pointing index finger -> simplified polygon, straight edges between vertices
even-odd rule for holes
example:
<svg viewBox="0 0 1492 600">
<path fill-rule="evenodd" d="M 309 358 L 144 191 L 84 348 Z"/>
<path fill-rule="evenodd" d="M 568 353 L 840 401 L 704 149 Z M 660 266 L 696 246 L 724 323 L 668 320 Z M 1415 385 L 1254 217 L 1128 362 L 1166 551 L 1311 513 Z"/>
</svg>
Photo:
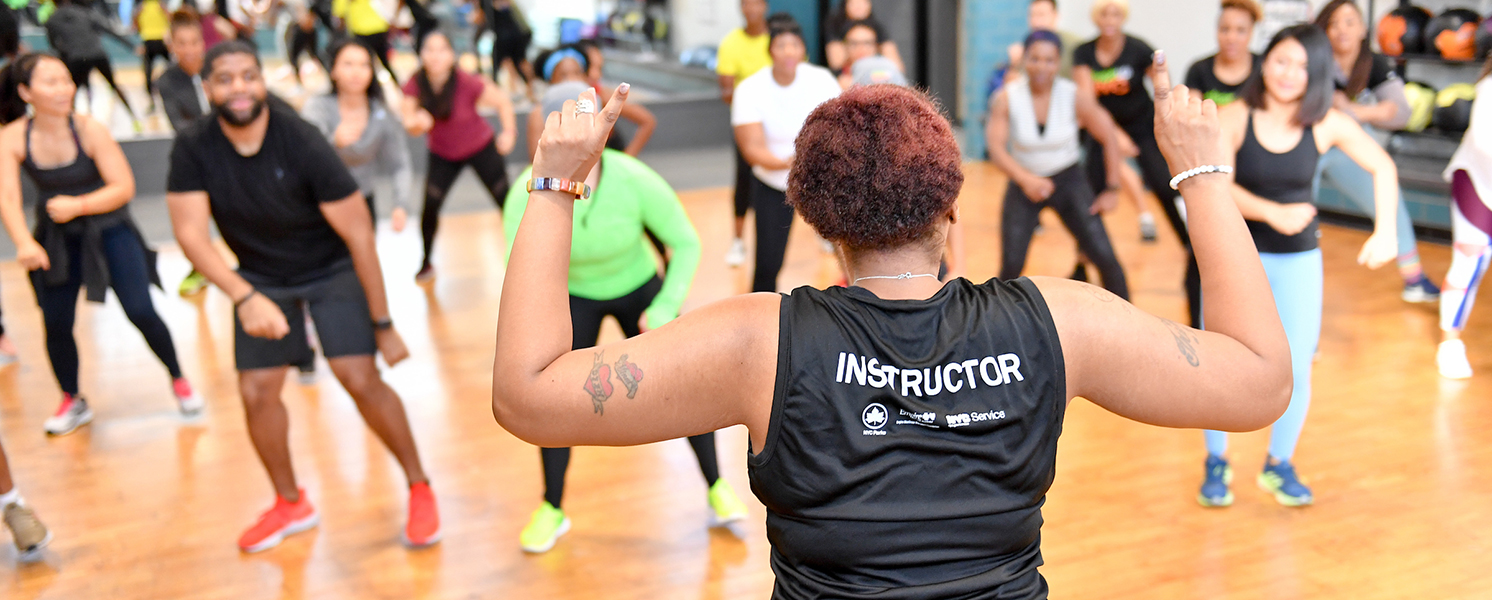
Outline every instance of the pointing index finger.
<svg viewBox="0 0 1492 600">
<path fill-rule="evenodd" d="M 1169 112 L 1172 89 L 1164 50 L 1157 50 L 1153 55 L 1150 73 L 1155 93 L 1155 102 L 1158 116 L 1163 117 Z"/>
</svg>

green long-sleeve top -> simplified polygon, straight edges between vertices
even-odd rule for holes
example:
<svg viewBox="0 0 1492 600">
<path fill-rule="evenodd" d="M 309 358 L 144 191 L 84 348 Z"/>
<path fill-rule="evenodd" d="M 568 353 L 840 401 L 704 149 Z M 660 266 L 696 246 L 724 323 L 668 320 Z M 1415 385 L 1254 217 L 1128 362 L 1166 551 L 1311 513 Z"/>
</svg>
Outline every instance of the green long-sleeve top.
<svg viewBox="0 0 1492 600">
<path fill-rule="evenodd" d="M 589 200 L 576 200 L 568 287 L 570 295 L 591 300 L 614 300 L 635 291 L 657 275 L 657 262 L 644 235 L 644 228 L 652 232 L 672 251 L 662 288 L 646 311 L 648 329 L 660 327 L 677 317 L 694 278 L 701 256 L 700 240 L 676 194 L 663 178 L 642 162 L 622 152 L 605 149 L 601 159 L 601 177 Z M 523 183 L 511 187 L 506 198 L 503 219 L 508 257 L 528 199 Z M 531 168 L 519 176 L 517 182 L 527 182 L 531 177 Z"/>
</svg>

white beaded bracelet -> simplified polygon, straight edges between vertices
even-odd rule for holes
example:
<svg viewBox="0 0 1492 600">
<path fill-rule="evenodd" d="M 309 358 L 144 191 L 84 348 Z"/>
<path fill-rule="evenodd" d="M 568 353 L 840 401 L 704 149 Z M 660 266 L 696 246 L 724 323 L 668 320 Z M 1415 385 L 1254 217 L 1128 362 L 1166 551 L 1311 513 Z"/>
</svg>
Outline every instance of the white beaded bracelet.
<svg viewBox="0 0 1492 600">
<path fill-rule="evenodd" d="M 1233 173 L 1233 167 L 1228 165 L 1204 165 L 1186 171 L 1179 174 L 1172 178 L 1169 184 L 1172 190 L 1176 190 L 1181 182 L 1192 177 L 1203 174 L 1214 173 L 1218 173 L 1229 174 Z"/>
</svg>

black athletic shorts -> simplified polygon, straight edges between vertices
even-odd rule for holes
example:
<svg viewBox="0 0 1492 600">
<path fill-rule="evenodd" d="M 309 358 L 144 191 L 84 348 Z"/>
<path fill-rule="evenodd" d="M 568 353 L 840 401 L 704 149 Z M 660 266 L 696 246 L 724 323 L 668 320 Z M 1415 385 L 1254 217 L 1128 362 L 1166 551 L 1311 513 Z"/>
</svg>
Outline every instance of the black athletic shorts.
<svg viewBox="0 0 1492 600">
<path fill-rule="evenodd" d="M 268 285 L 255 281 L 251 274 L 243 274 L 258 292 L 276 303 L 287 319 L 290 332 L 278 341 L 247 335 L 235 312 L 235 357 L 239 371 L 305 364 L 315 359 L 309 343 L 304 310 L 308 308 L 316 329 L 322 352 L 327 358 L 375 355 L 377 348 L 372 320 L 365 294 L 358 276 L 350 264 L 327 276 L 303 285 L 287 287 Z"/>
</svg>

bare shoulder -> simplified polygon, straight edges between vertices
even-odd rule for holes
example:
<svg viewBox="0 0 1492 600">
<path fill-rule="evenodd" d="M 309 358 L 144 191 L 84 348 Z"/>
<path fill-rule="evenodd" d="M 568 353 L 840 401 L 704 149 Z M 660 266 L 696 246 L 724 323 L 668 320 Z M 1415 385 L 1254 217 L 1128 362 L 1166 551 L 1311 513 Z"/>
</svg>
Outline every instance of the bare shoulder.
<svg viewBox="0 0 1492 600">
<path fill-rule="evenodd" d="M 99 121 L 87 115 L 74 115 L 74 120 L 84 151 L 91 156 L 99 149 L 111 144 L 117 144 L 108 128 Z"/>
<path fill-rule="evenodd" d="M 1061 320 L 1063 316 L 1091 315 L 1089 309 L 1095 304 L 1109 305 L 1120 304 L 1132 306 L 1115 294 L 1098 286 L 1065 278 L 1036 276 L 1029 278 L 1041 293 L 1054 319 Z"/>
<path fill-rule="evenodd" d="M 16 120 L 0 128 L 0 152 L 7 158 L 20 162 L 25 159 L 26 149 L 25 138 L 29 117 Z"/>
</svg>

